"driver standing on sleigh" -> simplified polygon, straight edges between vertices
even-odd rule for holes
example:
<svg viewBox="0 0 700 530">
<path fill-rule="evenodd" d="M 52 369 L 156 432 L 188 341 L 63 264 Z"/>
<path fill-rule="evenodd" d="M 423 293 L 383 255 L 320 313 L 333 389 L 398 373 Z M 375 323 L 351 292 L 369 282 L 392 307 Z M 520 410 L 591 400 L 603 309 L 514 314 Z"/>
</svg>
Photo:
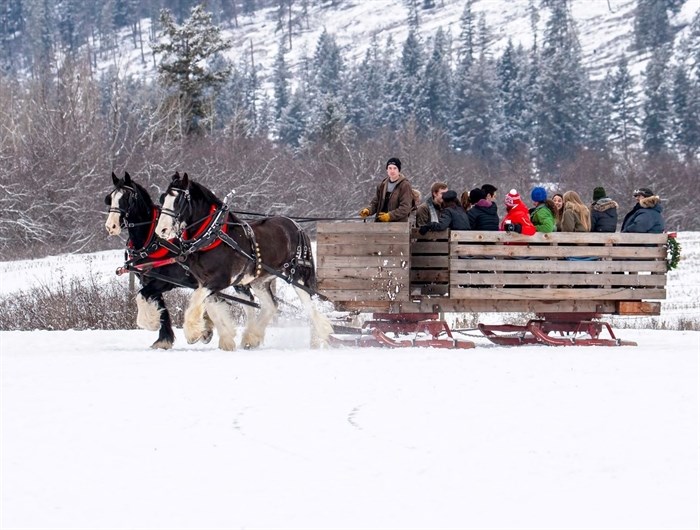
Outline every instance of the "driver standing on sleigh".
<svg viewBox="0 0 700 530">
<path fill-rule="evenodd" d="M 371 215 L 375 215 L 375 222 L 393 222 L 408 221 L 414 206 L 414 196 L 410 183 L 401 173 L 401 161 L 394 157 L 387 160 L 386 167 L 387 177 L 377 186 L 376 193 L 369 206 L 360 210 L 360 217 L 365 218 Z"/>
</svg>

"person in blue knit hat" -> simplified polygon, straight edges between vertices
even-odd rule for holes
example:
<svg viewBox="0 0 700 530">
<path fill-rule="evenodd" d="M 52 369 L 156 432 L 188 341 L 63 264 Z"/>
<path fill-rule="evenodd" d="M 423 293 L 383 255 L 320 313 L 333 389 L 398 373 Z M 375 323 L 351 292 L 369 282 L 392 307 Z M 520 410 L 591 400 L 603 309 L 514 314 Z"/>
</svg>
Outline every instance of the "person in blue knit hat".
<svg viewBox="0 0 700 530">
<path fill-rule="evenodd" d="M 547 200 L 547 191 L 542 187 L 534 187 L 531 192 L 531 199 L 535 205 L 530 211 L 530 218 L 538 233 L 539 232 L 547 233 L 556 231 L 556 220 L 555 207 L 551 200 Z"/>
</svg>

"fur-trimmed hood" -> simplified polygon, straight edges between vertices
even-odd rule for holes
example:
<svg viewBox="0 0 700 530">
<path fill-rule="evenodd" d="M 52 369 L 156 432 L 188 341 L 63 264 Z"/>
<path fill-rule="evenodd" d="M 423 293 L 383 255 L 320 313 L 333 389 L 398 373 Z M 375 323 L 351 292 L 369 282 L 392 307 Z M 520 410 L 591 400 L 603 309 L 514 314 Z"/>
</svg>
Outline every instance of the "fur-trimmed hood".
<svg viewBox="0 0 700 530">
<path fill-rule="evenodd" d="M 592 204 L 591 209 L 596 211 L 603 212 L 608 210 L 612 208 L 617 208 L 618 206 L 617 202 L 609 198 L 602 198 Z"/>
<path fill-rule="evenodd" d="M 639 203 L 641 208 L 653 208 L 660 204 L 660 198 L 657 194 L 653 196 L 640 198 Z"/>
</svg>

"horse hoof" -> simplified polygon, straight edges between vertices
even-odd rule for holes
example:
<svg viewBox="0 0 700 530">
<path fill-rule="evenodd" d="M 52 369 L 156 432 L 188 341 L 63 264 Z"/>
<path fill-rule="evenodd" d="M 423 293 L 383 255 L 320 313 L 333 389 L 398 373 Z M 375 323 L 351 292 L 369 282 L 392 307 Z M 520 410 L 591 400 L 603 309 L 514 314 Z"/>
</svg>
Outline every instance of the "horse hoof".
<svg viewBox="0 0 700 530">
<path fill-rule="evenodd" d="M 235 342 L 232 340 L 220 340 L 219 343 L 219 349 L 226 351 L 234 351 L 236 348 Z"/>
<path fill-rule="evenodd" d="M 166 350 L 171 349 L 173 345 L 173 341 L 162 340 L 161 340 L 154 342 L 151 346 L 152 349 L 162 349 Z"/>
<path fill-rule="evenodd" d="M 203 344 L 207 344 L 212 340 L 213 336 L 213 331 L 211 330 L 207 330 L 207 331 L 203 333 L 200 339 L 200 340 Z"/>
</svg>

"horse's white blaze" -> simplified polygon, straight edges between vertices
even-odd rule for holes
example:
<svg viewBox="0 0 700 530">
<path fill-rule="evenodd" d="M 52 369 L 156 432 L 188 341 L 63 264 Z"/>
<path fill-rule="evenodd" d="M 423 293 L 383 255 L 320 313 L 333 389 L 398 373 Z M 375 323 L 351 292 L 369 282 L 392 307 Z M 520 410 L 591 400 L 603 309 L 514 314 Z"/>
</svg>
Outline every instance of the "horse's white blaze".
<svg viewBox="0 0 700 530">
<path fill-rule="evenodd" d="M 175 223 L 175 219 L 170 215 L 162 213 L 160 216 L 155 230 L 156 234 L 162 238 L 168 239 L 176 236 Z M 173 195 L 169 194 L 165 196 L 162 207 L 162 211 L 167 211 L 174 212 L 174 205 L 177 198 L 178 192 L 172 191 Z"/>
<path fill-rule="evenodd" d="M 160 318 L 162 310 L 158 308 L 157 303 L 152 300 L 150 301 L 145 299 L 141 294 L 137 294 L 136 301 L 138 310 L 136 323 L 140 328 L 152 331 L 158 331 L 160 328 Z"/>
<path fill-rule="evenodd" d="M 184 315 L 183 330 L 187 341 L 191 344 L 196 342 L 200 339 L 207 329 L 207 325 L 204 318 L 205 310 L 205 299 L 210 295 L 212 291 L 204 287 L 198 287 L 193 293 L 190 299 Z M 216 327 L 216 322 L 213 323 Z"/>
<path fill-rule="evenodd" d="M 121 231 L 120 220 L 121 215 L 118 210 L 119 206 L 119 202 L 124 193 L 122 190 L 116 190 L 111 195 L 111 203 L 110 207 L 111 211 L 108 216 L 105 225 L 105 227 L 109 235 L 119 235 Z"/>
</svg>

